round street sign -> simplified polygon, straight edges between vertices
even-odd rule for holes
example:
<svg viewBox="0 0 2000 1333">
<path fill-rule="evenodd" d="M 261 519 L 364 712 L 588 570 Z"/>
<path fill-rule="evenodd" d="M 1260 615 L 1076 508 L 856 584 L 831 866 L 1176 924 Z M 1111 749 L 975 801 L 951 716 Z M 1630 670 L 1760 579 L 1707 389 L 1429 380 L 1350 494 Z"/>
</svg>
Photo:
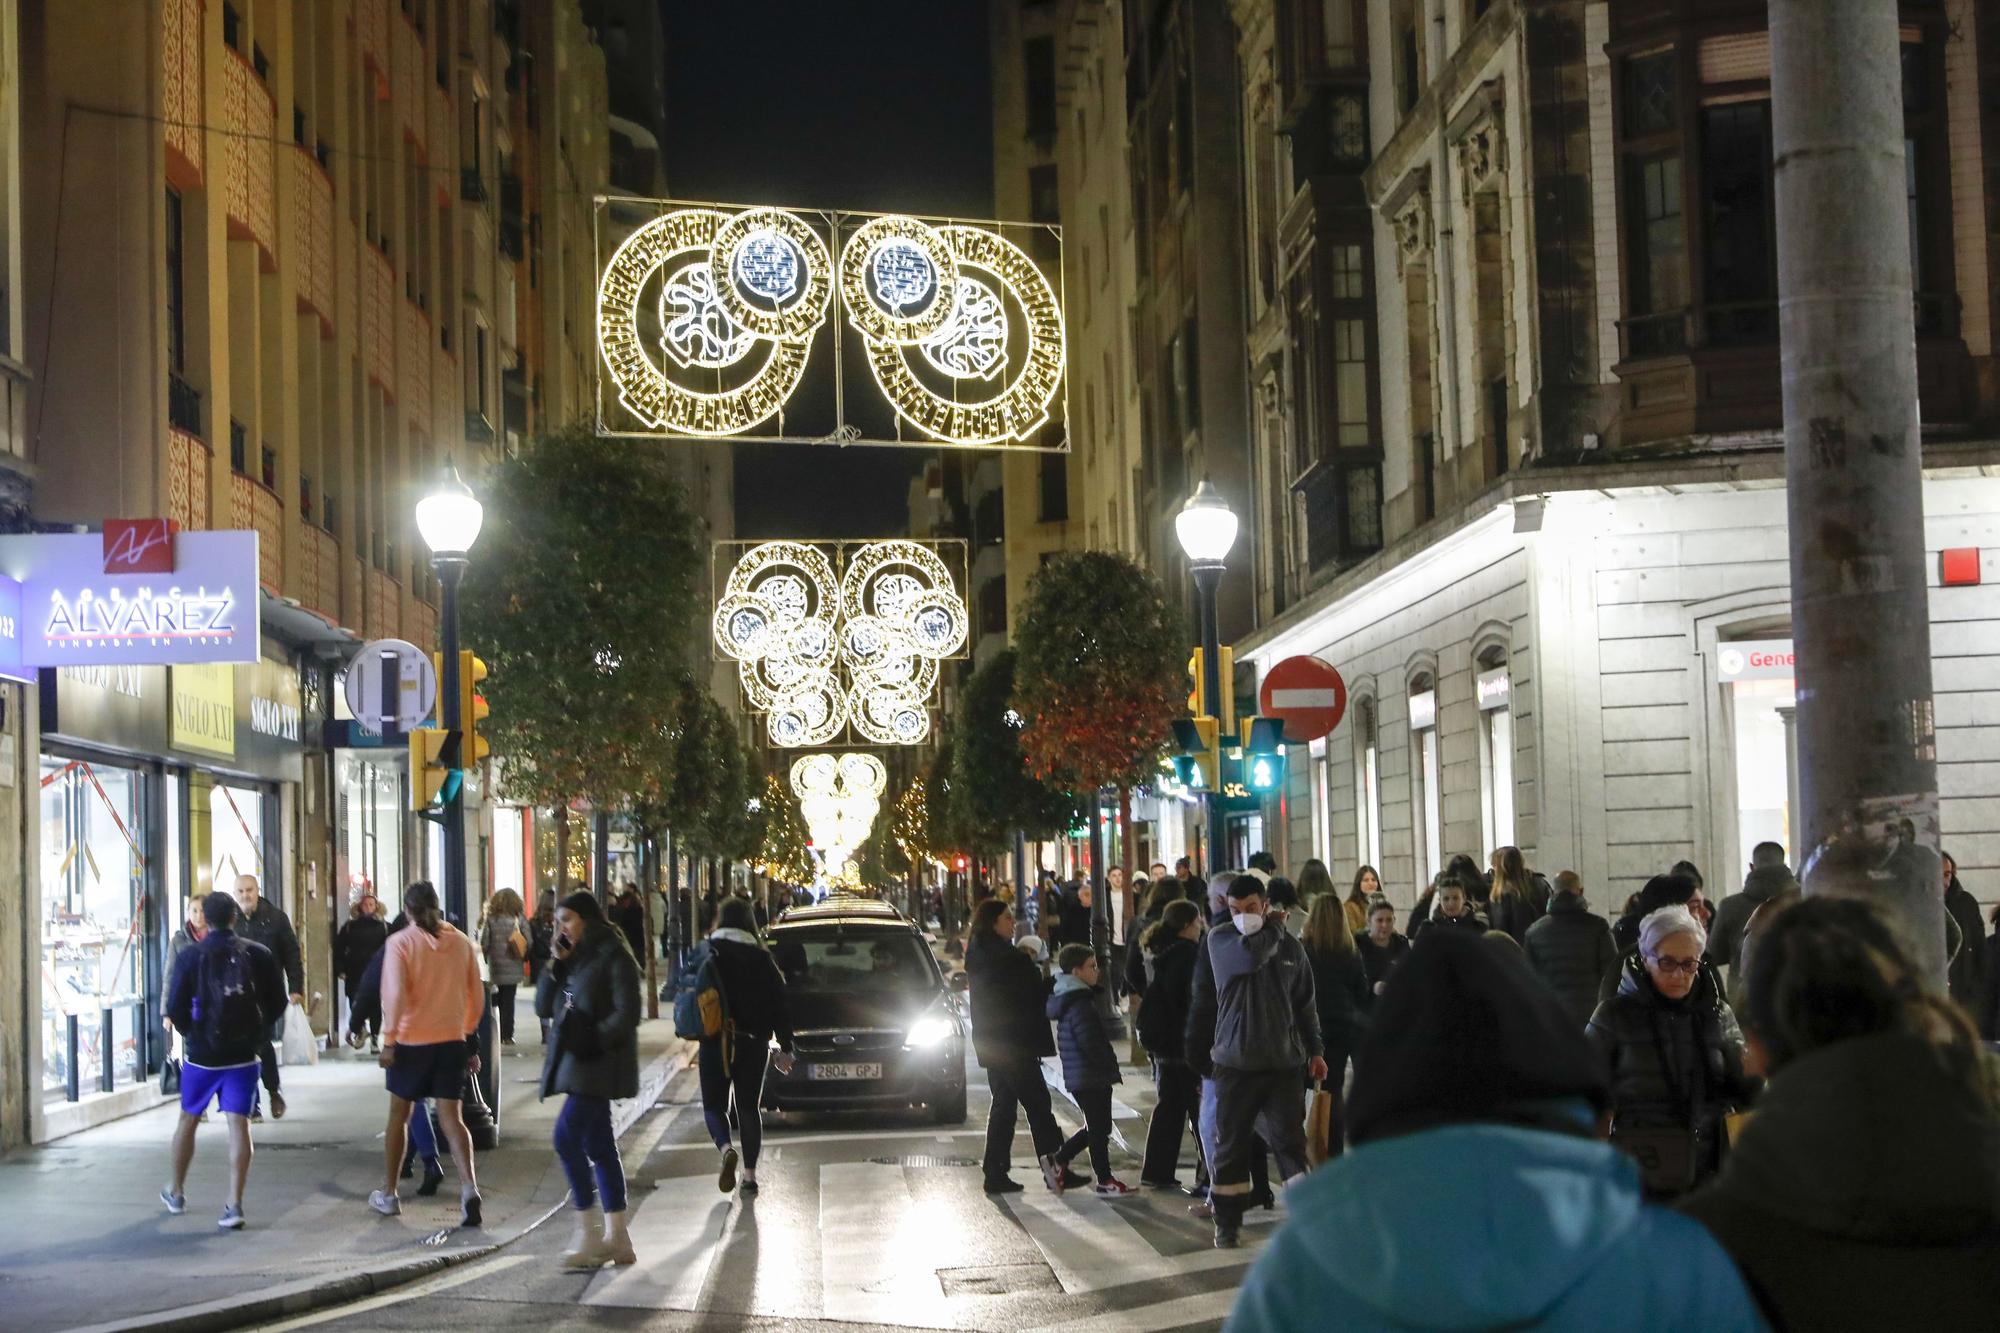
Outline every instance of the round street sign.
<svg viewBox="0 0 2000 1333">
<path fill-rule="evenodd" d="M 1336 727 L 1344 713 L 1347 699 L 1345 684 L 1336 669 L 1315 657 L 1300 655 L 1281 660 L 1267 672 L 1259 692 L 1260 713 L 1283 720 L 1283 741 L 1299 745 L 1324 737 Z"/>
<path fill-rule="evenodd" d="M 371 729 L 381 732 L 391 725 L 405 732 L 418 726 L 433 712 L 437 699 L 438 682 L 431 657 L 413 644 L 399 639 L 380 639 L 366 643 L 348 665 L 343 692 L 353 717 Z"/>
</svg>

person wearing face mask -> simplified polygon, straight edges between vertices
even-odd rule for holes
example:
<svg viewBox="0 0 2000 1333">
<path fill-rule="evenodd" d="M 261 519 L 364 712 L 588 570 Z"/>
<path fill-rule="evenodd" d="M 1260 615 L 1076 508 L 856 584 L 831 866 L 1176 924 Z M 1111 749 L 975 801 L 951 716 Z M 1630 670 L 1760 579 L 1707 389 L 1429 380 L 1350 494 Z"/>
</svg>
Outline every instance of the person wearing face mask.
<svg viewBox="0 0 2000 1333">
<path fill-rule="evenodd" d="M 1264 882 L 1248 873 L 1232 881 L 1227 890 L 1228 921 L 1212 930 L 1198 958 L 1185 1044 L 1187 1059 L 1215 1085 L 1215 1147 L 1210 1189 L 1216 1248 L 1236 1248 L 1244 1209 L 1252 1190 L 1249 1168 L 1253 1142 L 1260 1137 L 1269 1145 L 1286 1185 L 1306 1174 L 1303 1073 L 1316 1080 L 1327 1077 L 1311 968 L 1302 945 L 1269 913 Z"/>
</svg>

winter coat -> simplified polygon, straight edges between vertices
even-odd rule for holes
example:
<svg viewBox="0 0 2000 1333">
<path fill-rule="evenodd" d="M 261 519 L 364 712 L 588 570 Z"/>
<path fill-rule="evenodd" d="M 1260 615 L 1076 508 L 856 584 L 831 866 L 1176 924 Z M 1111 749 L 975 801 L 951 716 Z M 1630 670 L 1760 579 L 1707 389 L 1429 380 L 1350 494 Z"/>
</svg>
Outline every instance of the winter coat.
<svg viewBox="0 0 2000 1333">
<path fill-rule="evenodd" d="M 1117 1057 L 1098 1006 L 1099 987 L 1088 986 L 1072 974 L 1059 976 L 1045 1004 L 1046 1017 L 1056 1024 L 1056 1042 L 1061 1061 L 1065 1087 L 1072 1092 L 1093 1088 L 1107 1088 L 1122 1081 Z"/>
<path fill-rule="evenodd" d="M 480 928 L 479 943 L 488 968 L 489 981 L 496 986 L 519 985 L 526 977 L 526 960 L 510 953 L 509 942 L 518 930 L 525 936 L 521 917 L 508 913 L 489 916 Z"/>
<path fill-rule="evenodd" d="M 186 1039 L 186 1061 L 209 1069 L 256 1062 L 271 1026 L 284 1014 L 288 1001 L 281 972 L 271 951 L 261 945 L 241 939 L 230 929 L 211 928 L 200 942 L 181 952 L 170 981 L 166 1004 L 167 1017 Z M 239 948 L 246 952 L 261 1019 L 257 1025 L 222 1034 L 212 1043 L 197 1010 L 201 995 L 202 962 L 227 950 Z"/>
<path fill-rule="evenodd" d="M 1410 941 L 1402 934 L 1393 934 L 1387 946 L 1376 946 L 1366 932 L 1358 932 L 1355 937 L 1357 950 L 1361 959 L 1368 988 L 1365 1009 L 1371 1009 L 1380 997 L 1375 992 L 1375 987 L 1386 980 L 1391 972 L 1410 953 Z"/>
<path fill-rule="evenodd" d="M 1602 917 L 1588 911 L 1581 898 L 1573 894 L 1557 894 L 1547 915 L 1530 927 L 1522 943 L 1530 964 L 1572 1015 L 1579 1029 L 1587 1024 L 1598 1003 L 1602 978 L 1617 965 L 1617 955 L 1609 925 Z"/>
<path fill-rule="evenodd" d="M 708 942 L 719 976 L 727 1018 L 739 1036 L 767 1042 L 775 1035 L 781 1048 L 788 1051 L 793 1047 L 793 1030 L 786 997 L 784 976 L 774 957 L 751 934 L 725 927 L 711 933 Z"/>
<path fill-rule="evenodd" d="M 1073 895 L 1065 895 L 1061 901 L 1060 916 L 1055 941 L 1058 945 L 1077 944 L 1092 945 L 1092 908 L 1083 904 Z"/>
<path fill-rule="evenodd" d="M 1530 891 L 1526 897 L 1520 897 L 1496 888 L 1488 904 L 1490 928 L 1507 934 L 1517 942 L 1524 941 L 1528 931 L 1545 916 L 1548 910 L 1548 899 L 1543 888 L 1531 880 Z"/>
<path fill-rule="evenodd" d="M 547 963 L 553 955 L 553 941 L 556 931 L 552 916 L 535 915 L 530 921 L 527 931 L 530 943 L 529 961 L 538 968 Z"/>
<path fill-rule="evenodd" d="M 1613 1094 L 1612 1142 L 1628 1131 L 1678 1131 L 1693 1138 L 1697 1178 L 1707 1178 L 1719 1163 L 1723 1116 L 1751 1100 L 1756 1083 L 1745 1074 L 1742 1063 L 1743 1037 L 1712 968 L 1703 963 L 1692 991 L 1684 1000 L 1669 1000 L 1659 992 L 1636 954 L 1626 958 L 1617 994 L 1597 1007 L 1585 1030 L 1609 1062 Z"/>
<path fill-rule="evenodd" d="M 1350 899 L 1344 901 L 1342 905 L 1347 928 L 1351 934 L 1357 934 L 1366 930 L 1367 904 Z"/>
<path fill-rule="evenodd" d="M 192 934 L 189 922 L 185 922 L 171 934 L 167 950 L 165 972 L 168 984 L 162 991 L 162 1013 L 170 1020 L 171 1015 L 166 1013 L 171 997 L 172 982 L 181 956 L 187 951 L 197 946 L 201 942 Z"/>
<path fill-rule="evenodd" d="M 1454 917 L 1436 914 L 1417 924 L 1411 935 L 1412 944 L 1424 931 L 1439 927 L 1460 929 L 1482 936 L 1490 927 L 1477 908 L 1470 907 L 1462 916 Z"/>
<path fill-rule="evenodd" d="M 1151 958 L 1152 976 L 1141 1005 L 1140 1028 L 1158 1033 L 1158 1048 L 1148 1047 L 1148 1054 L 1157 1060 L 1181 1062 L 1185 1060 L 1185 1042 L 1188 1011 L 1192 1000 L 1193 977 L 1201 945 L 1195 940 L 1177 939 Z M 1154 1008 L 1159 1011 L 1155 1021 Z"/>
<path fill-rule="evenodd" d="M 614 1099 L 638 1096 L 638 1029 L 641 1013 L 641 976 L 639 966 L 619 931 L 602 922 L 590 926 L 567 959 L 552 960 L 538 981 L 535 1006 L 538 1017 L 551 1021 L 540 1087 L 541 1097 L 562 1093 Z M 596 1052 L 578 1050 L 572 1024 L 594 1028 Z M 564 1018 L 572 1010 L 581 1017 Z"/>
<path fill-rule="evenodd" d="M 608 908 L 607 914 L 623 935 L 635 958 L 643 958 L 651 946 L 645 930 L 645 915 L 643 906 L 636 901 L 626 904 L 615 905 Z"/>
<path fill-rule="evenodd" d="M 1618 1330 L 1622 1333 L 1752 1333 L 1766 1327 L 1727 1254 L 1700 1226 L 1642 1199 L 1636 1172 L 1622 1154 L 1591 1137 L 1470 1122 L 1389 1138 L 1351 1149 L 1285 1191 L 1286 1220 L 1267 1244 L 1240 1291 L 1224 1333 L 1294 1333 L 1501 1329 Z"/>
<path fill-rule="evenodd" d="M 1714 966 L 1731 968 L 1727 979 L 1732 989 L 1738 979 L 1741 946 L 1746 926 L 1753 912 L 1793 880 L 1792 872 L 1783 866 L 1753 868 L 1749 873 L 1740 892 L 1724 896 L 1717 907 L 1709 930 L 1705 958 Z M 1621 954 L 1636 945 L 1636 935 L 1633 942 L 1621 945 Z"/>
<path fill-rule="evenodd" d="M 1955 876 L 1945 895 L 1945 906 L 1948 914 L 1959 926 L 1962 937 L 1961 947 L 1950 960 L 1948 971 L 1949 995 L 1969 1011 L 1975 1010 L 1983 993 L 1985 965 L 1984 939 L 1987 931 L 1976 899 L 1960 885 Z"/>
<path fill-rule="evenodd" d="M 1366 1021 L 1370 988 L 1359 952 L 1317 953 L 1308 948 L 1306 952 L 1313 979 L 1315 1002 L 1321 1034 L 1330 1066 L 1337 1064 L 1336 1058 L 1351 1054 L 1359 1040 Z"/>
<path fill-rule="evenodd" d="M 336 970 L 346 983 L 351 995 L 359 983 L 370 962 L 386 941 L 388 933 L 387 924 L 378 915 L 350 916 L 337 933 L 334 945 L 334 964 Z"/>
<path fill-rule="evenodd" d="M 1310 1059 L 1323 1054 L 1311 968 L 1302 945 L 1283 930 L 1267 926 L 1245 937 L 1231 921 L 1212 928 L 1196 961 L 1194 990 L 1186 1031 L 1186 1058 L 1205 1077 L 1214 1065 L 1240 1071 L 1302 1070 Z"/>
<path fill-rule="evenodd" d="M 1685 1199 L 1681 1209 L 1707 1226 L 1736 1261 L 1776 1328 L 1806 1330 L 1919 1328 L 1936 1331 L 1991 1329 L 2000 1317 L 2000 1111 L 1995 1111 L 1993 1060 L 1982 1056 L 1983 1093 L 1946 1051 L 1916 1036 L 1893 1033 L 1836 1043 L 1798 1059 L 1775 1074 L 1715 1182 Z"/>
<path fill-rule="evenodd" d="M 973 1045 L 978 1064 L 983 1068 L 1012 1066 L 1056 1053 L 1044 1007 L 1049 988 L 1038 966 L 997 934 L 987 931 L 973 937 L 966 950 L 966 969 L 969 979 Z"/>
<path fill-rule="evenodd" d="M 262 945 L 272 951 L 285 977 L 289 994 L 304 994 L 304 974 L 299 940 L 287 915 L 268 897 L 261 897 L 255 912 L 239 915 L 234 930 L 237 936 L 245 941 Z"/>
<path fill-rule="evenodd" d="M 1122 972 L 1123 987 L 1129 995 L 1143 996 L 1149 981 L 1148 956 L 1144 951 L 1143 940 L 1147 931 L 1161 920 L 1161 912 L 1151 912 L 1128 928 Z"/>
</svg>

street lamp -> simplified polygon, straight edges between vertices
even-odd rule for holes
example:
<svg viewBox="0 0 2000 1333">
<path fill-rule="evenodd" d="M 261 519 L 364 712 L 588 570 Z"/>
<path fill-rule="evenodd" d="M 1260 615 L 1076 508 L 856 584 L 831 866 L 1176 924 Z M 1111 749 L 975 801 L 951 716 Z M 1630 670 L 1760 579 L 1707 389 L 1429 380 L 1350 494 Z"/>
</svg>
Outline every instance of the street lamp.
<svg viewBox="0 0 2000 1333">
<path fill-rule="evenodd" d="M 415 517 L 420 534 L 432 553 L 432 566 L 441 584 L 440 630 L 443 677 L 438 686 L 442 727 L 451 736 L 461 735 L 459 631 L 457 605 L 458 587 L 483 521 L 482 505 L 447 458 L 439 484 L 416 504 Z M 463 930 L 468 925 L 463 783 L 447 790 L 442 822 L 444 838 L 443 893 L 446 917 Z M 449 751 L 460 755 L 456 768 L 463 764 L 462 751 Z"/>
<path fill-rule="evenodd" d="M 1218 720 L 1223 716 L 1220 643 L 1217 613 L 1217 591 L 1227 555 L 1236 538 L 1239 522 L 1211 481 L 1205 477 L 1174 519 L 1176 535 L 1187 558 L 1197 591 L 1204 684 L 1203 713 Z M 1219 792 L 1210 792 L 1206 799 L 1208 818 L 1208 874 L 1218 871 L 1226 836 L 1224 811 Z"/>
</svg>

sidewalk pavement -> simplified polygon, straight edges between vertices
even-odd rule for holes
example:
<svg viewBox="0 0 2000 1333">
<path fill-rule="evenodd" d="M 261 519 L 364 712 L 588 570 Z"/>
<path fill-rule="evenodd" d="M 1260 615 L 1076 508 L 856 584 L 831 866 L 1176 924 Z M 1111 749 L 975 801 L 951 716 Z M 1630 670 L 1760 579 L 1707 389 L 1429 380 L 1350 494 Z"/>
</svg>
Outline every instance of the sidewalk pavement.
<svg viewBox="0 0 2000 1333">
<path fill-rule="evenodd" d="M 169 1105 L 42 1146 L 0 1156 L 0 1320 L 9 1330 L 229 1328 L 351 1300 L 492 1251 L 526 1233 L 563 1204 L 567 1188 L 549 1143 L 561 1098 L 536 1101 L 542 1052 L 531 1010 L 504 1059 L 500 1148 L 477 1155 L 485 1226 L 459 1230 L 457 1178 L 451 1167 L 434 1199 L 415 1198 L 415 1180 L 402 1181 L 403 1214 L 386 1219 L 369 1210 L 367 1195 L 381 1184 L 386 1095 L 376 1059 L 364 1050 L 323 1053 L 320 1064 L 283 1069 L 288 1115 L 253 1127 L 255 1154 L 244 1201 L 248 1227 L 236 1234 L 216 1228 L 227 1172 L 227 1132 L 218 1114 L 199 1130 L 184 1216 L 168 1216 L 157 1196 L 168 1174 L 168 1145 L 178 1108 Z M 663 1019 L 640 1027 L 641 1095 L 613 1106 L 621 1136 L 652 1107 L 690 1050 Z"/>
</svg>

